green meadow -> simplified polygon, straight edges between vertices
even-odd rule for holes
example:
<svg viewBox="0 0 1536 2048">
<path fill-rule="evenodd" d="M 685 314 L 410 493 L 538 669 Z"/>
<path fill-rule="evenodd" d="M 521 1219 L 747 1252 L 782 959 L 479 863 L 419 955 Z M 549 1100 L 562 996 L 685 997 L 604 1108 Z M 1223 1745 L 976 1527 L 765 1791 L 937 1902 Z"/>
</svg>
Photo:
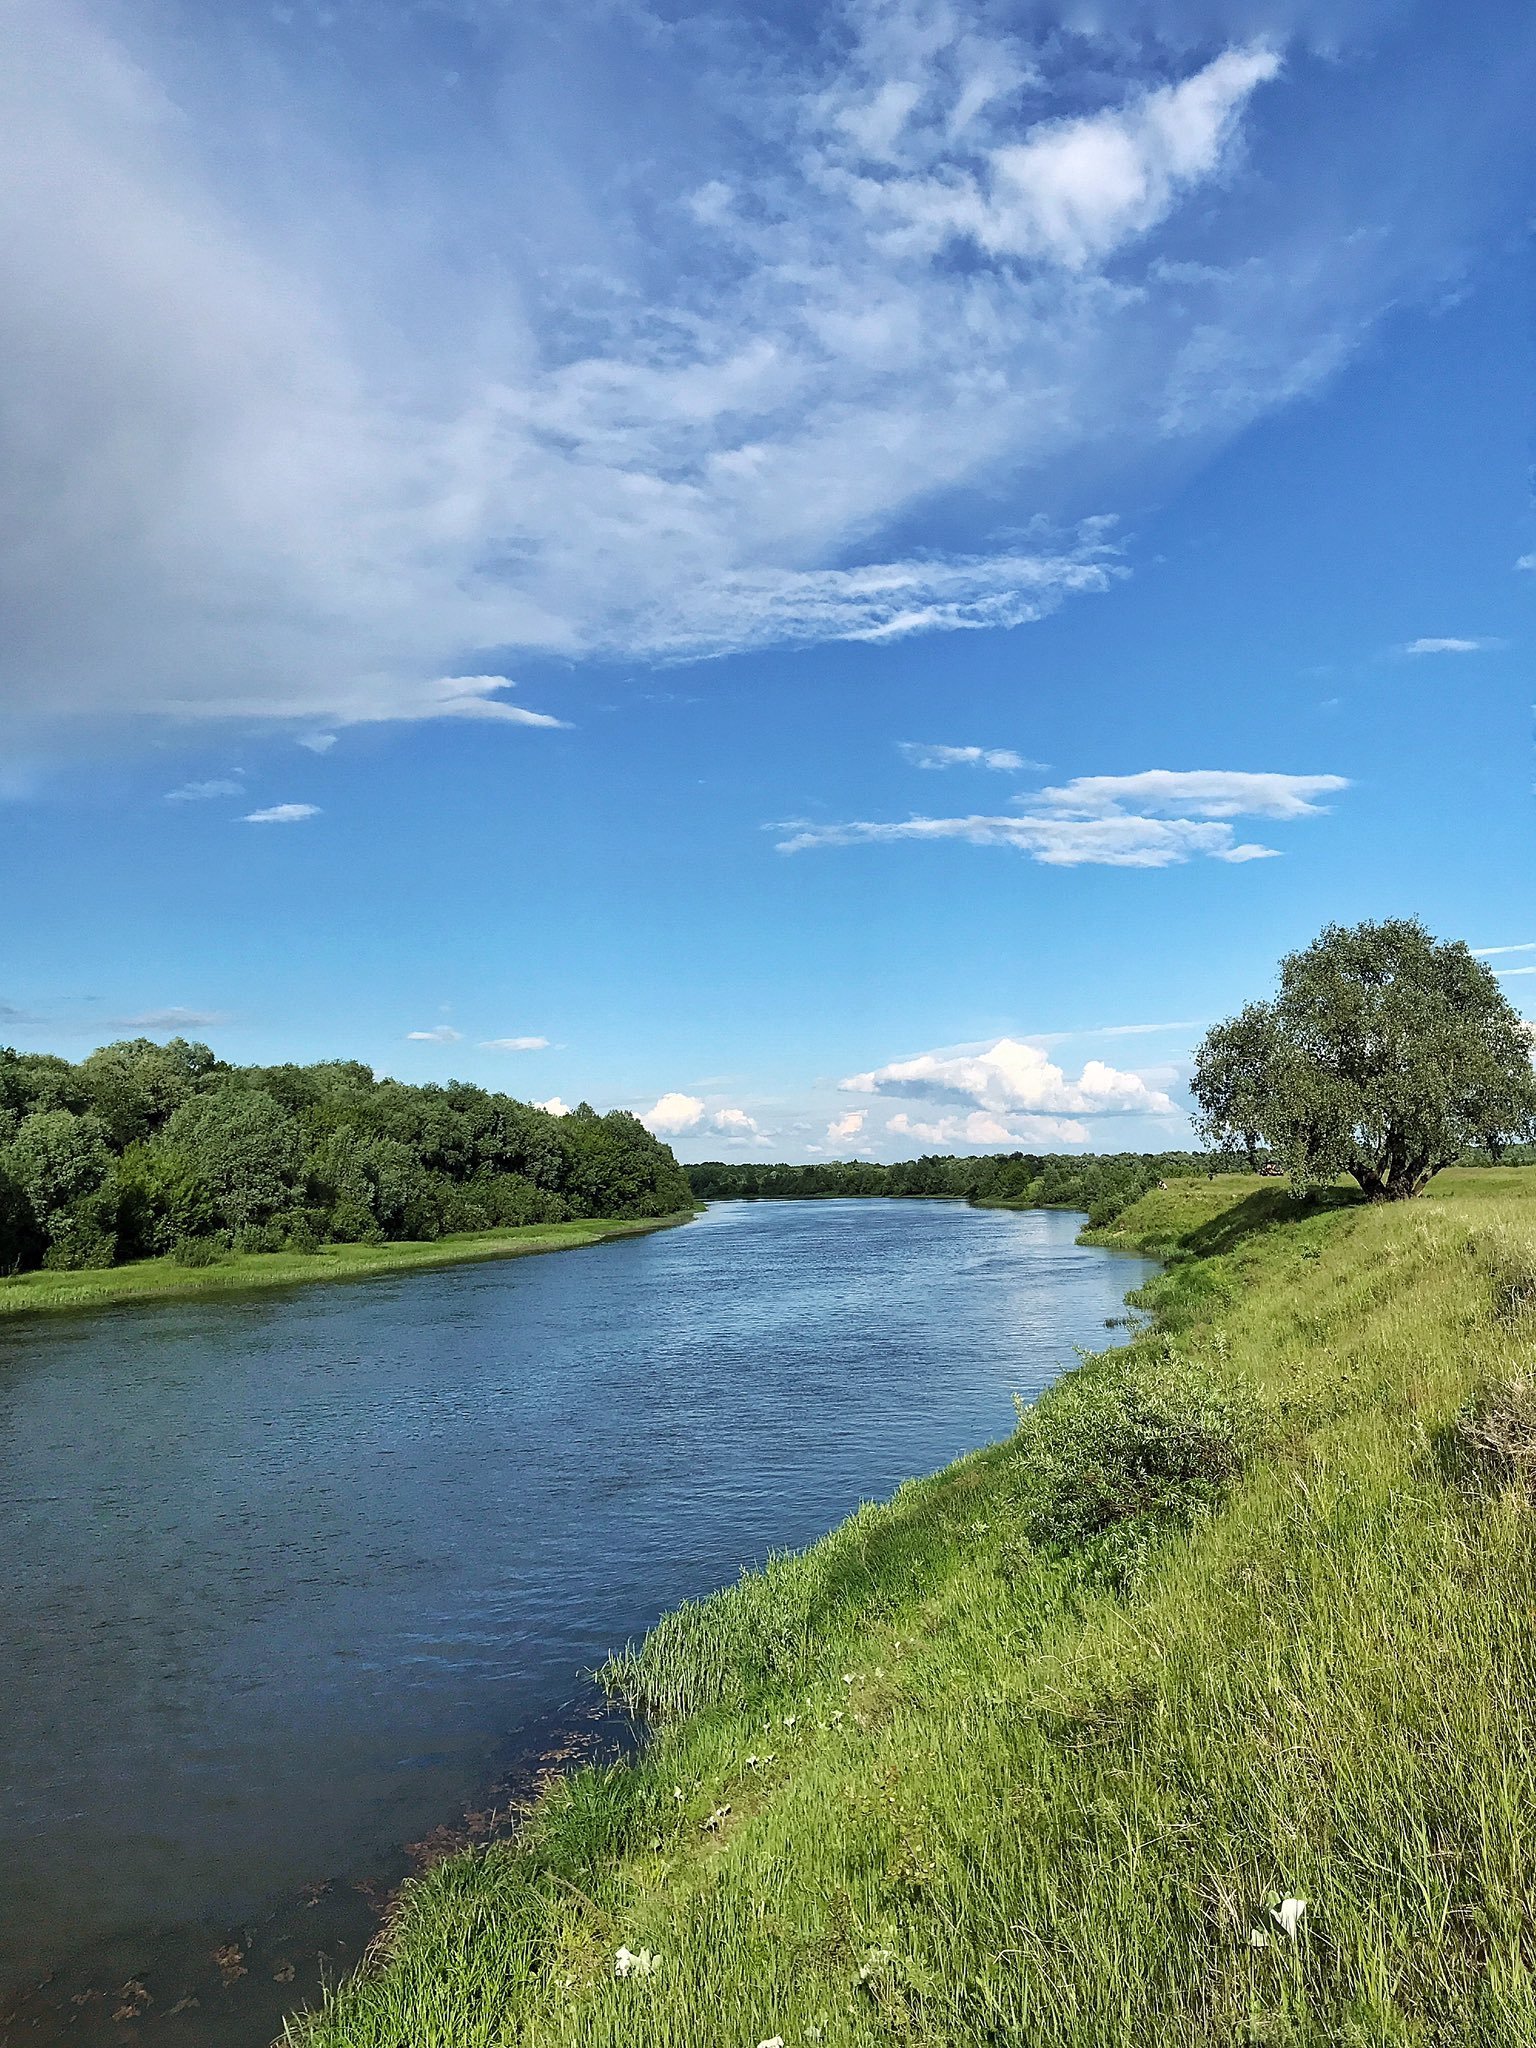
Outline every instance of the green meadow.
<svg viewBox="0 0 1536 2048">
<path fill-rule="evenodd" d="M 1275 1183 L 1241 1176 L 1154 1189 L 1103 1235 L 1165 1258 L 1125 1347 L 1084 1359 L 998 1443 L 858 1514 L 820 1543 L 669 1617 L 603 1675 L 655 1729 L 635 1762 L 575 1773 L 542 1797 L 516 1840 L 448 1859 L 404 1888 L 372 1967 L 288 2031 L 302 2048 L 759 2048 L 904 2042 L 1072 2048 L 1266 2043 L 1432 2048 L 1536 2041 L 1536 1396 L 1536 1171 L 1447 1172 L 1420 1201 L 1367 1205 L 1337 1194 L 1300 1204 Z"/>
<path fill-rule="evenodd" d="M 430 1241 L 325 1244 L 311 1251 L 223 1252 L 210 1264 L 185 1265 L 170 1257 L 143 1259 L 124 1266 L 57 1271 L 36 1270 L 0 1279 L 0 1320 L 27 1313 L 107 1307 L 172 1298 L 201 1297 L 326 1280 L 344 1280 L 574 1248 L 666 1227 L 692 1219 L 693 1211 L 656 1219 L 588 1219 L 446 1235 Z"/>
</svg>

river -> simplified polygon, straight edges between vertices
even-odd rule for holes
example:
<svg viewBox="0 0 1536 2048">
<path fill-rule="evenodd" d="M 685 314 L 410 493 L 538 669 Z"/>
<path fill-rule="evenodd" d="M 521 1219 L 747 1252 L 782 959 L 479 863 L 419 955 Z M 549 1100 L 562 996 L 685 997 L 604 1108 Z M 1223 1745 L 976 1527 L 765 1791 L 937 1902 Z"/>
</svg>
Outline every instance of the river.
<svg viewBox="0 0 1536 2048">
<path fill-rule="evenodd" d="M 412 1844 L 524 1782 L 544 1757 L 610 1741 L 581 1674 L 679 1600 L 711 1590 L 775 1549 L 808 1544 L 859 1504 L 1010 1430 L 1013 1394 L 1034 1395 L 1103 1333 L 1144 1264 L 1074 1243 L 1078 1216 L 875 1200 L 717 1205 L 685 1228 L 570 1253 L 386 1279 L 21 1323 L 0 1329 L 0 1697 L 6 1850 L 0 1888 L 0 2042 L 261 2048 L 288 2010 L 355 1962 Z"/>
</svg>

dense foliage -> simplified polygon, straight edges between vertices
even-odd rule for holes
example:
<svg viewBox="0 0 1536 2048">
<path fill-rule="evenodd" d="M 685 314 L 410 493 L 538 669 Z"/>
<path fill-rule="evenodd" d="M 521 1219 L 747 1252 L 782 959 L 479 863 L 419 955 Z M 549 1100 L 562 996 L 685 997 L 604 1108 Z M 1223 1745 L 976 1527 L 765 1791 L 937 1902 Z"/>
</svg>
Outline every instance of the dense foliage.
<svg viewBox="0 0 1536 2048">
<path fill-rule="evenodd" d="M 690 1188 L 671 1152 L 626 1111 L 600 1115 L 585 1104 L 566 1117 L 466 1084 L 415 1086 L 376 1077 L 354 1061 L 256 1068 L 226 1065 L 201 1044 L 138 1039 L 106 1046 L 79 1063 L 0 1048 L 0 1272 L 108 1265 L 169 1252 L 194 1264 L 227 1248 L 246 1251 L 314 1248 L 318 1243 L 431 1239 L 453 1233 L 595 1216 L 636 1218 L 674 1213 L 692 1206 Z"/>
<path fill-rule="evenodd" d="M 1215 1143 L 1269 1149 L 1303 1188 L 1349 1173 L 1370 1200 L 1412 1197 L 1438 1172 L 1473 1147 L 1490 1150 L 1536 1137 L 1536 1087 L 1528 1029 L 1502 992 L 1492 971 L 1460 942 L 1440 944 L 1415 920 L 1328 927 L 1315 943 L 1283 959 L 1275 1001 L 1254 1003 L 1209 1033 L 1198 1050 L 1192 1083 L 1204 1133 Z"/>
<path fill-rule="evenodd" d="M 855 1196 L 946 1197 L 1027 1207 L 1062 1207 L 1085 1210 L 1096 1225 L 1111 1220 L 1148 1188 L 1172 1178 L 1236 1170 L 1243 1162 L 1234 1155 L 1193 1152 L 1041 1155 L 1018 1152 L 978 1157 L 932 1155 L 887 1165 L 861 1161 L 829 1162 L 801 1166 L 703 1162 L 686 1168 L 695 1195 L 701 1199 L 806 1199 Z"/>
</svg>

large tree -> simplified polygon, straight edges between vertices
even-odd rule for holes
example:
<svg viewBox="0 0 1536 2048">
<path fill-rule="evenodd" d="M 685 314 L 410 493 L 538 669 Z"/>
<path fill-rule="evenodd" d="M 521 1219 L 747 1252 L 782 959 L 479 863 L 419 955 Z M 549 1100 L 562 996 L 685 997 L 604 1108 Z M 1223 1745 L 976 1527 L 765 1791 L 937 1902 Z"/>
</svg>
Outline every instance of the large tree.
<svg viewBox="0 0 1536 2048">
<path fill-rule="evenodd" d="M 1536 1133 L 1536 1084 L 1528 1029 L 1503 994 L 1492 971 L 1460 942 L 1438 943 L 1417 920 L 1390 920 L 1349 927 L 1331 926 L 1310 946 L 1281 962 L 1279 994 L 1211 1030 L 1198 1050 L 1192 1083 L 1203 1136 L 1216 1144 L 1273 1151 L 1299 1185 L 1315 1185 L 1347 1172 L 1371 1200 L 1409 1198 L 1469 1146 L 1499 1147 Z"/>
</svg>

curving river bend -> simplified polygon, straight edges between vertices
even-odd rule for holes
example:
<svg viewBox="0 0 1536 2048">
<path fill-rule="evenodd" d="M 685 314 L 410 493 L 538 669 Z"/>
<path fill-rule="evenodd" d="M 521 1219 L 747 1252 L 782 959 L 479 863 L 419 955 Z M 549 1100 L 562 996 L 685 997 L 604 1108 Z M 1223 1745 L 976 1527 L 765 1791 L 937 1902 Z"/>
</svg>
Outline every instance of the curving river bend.
<svg viewBox="0 0 1536 2048">
<path fill-rule="evenodd" d="M 727 1581 L 771 1550 L 810 1543 L 858 1504 L 1010 1430 L 1013 1394 L 1034 1395 L 1089 1344 L 1150 1267 L 1074 1243 L 1078 1216 L 873 1200 L 718 1205 L 689 1227 L 585 1251 L 203 1304 L 168 1304 L 0 1329 L 0 1727 L 6 1855 L 0 1869 L 0 2043 L 141 2041 L 155 2048 L 258 2048 L 321 1978 L 350 1968 L 374 1928 L 377 1897 L 407 1867 L 402 1851 L 590 1723 L 581 1673 L 671 1605 Z"/>
</svg>

